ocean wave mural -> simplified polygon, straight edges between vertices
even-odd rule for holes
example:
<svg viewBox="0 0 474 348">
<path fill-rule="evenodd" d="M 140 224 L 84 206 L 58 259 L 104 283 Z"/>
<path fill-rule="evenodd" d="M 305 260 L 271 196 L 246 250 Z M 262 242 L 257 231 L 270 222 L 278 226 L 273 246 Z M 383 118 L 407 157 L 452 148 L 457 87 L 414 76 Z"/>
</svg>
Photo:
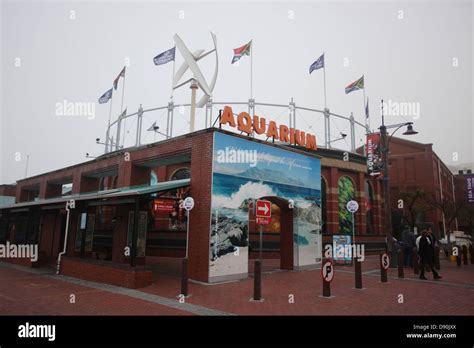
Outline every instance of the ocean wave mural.
<svg viewBox="0 0 474 348">
<path fill-rule="evenodd" d="M 215 277 L 248 274 L 249 234 L 249 207 L 251 201 L 264 197 L 277 197 L 296 202 L 293 211 L 294 267 L 319 263 L 321 256 L 321 184 L 320 159 L 237 137 L 216 132 L 214 136 L 212 187 L 210 246 L 210 265 L 209 274 L 210 278 Z"/>
</svg>

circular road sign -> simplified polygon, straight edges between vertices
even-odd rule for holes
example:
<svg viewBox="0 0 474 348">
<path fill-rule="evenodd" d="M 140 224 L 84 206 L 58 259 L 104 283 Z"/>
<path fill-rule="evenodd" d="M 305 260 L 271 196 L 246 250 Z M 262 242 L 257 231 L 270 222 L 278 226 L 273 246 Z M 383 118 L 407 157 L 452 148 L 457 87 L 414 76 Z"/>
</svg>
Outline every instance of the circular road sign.
<svg viewBox="0 0 474 348">
<path fill-rule="evenodd" d="M 381 257 L 381 263 L 382 267 L 386 270 L 389 268 L 390 262 L 389 255 L 387 253 L 383 253 Z"/>
<path fill-rule="evenodd" d="M 321 274 L 323 281 L 328 282 L 328 283 L 332 281 L 334 277 L 334 267 L 332 261 L 328 260 L 322 264 L 321 273 Z"/>
<path fill-rule="evenodd" d="M 349 212 L 354 213 L 358 211 L 359 207 L 359 206 L 358 202 L 354 200 L 350 200 L 347 204 L 346 207 Z"/>
<path fill-rule="evenodd" d="M 193 198 L 191 197 L 186 197 L 183 202 L 183 208 L 188 211 L 192 210 L 194 206 L 195 203 Z"/>
</svg>

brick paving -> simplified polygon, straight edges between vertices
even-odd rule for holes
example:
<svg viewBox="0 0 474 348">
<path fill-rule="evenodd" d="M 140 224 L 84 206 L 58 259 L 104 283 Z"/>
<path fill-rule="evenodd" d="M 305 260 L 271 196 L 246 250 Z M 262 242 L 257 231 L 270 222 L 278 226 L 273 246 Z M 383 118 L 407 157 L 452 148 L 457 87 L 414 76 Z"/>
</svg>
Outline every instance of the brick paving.
<svg viewBox="0 0 474 348">
<path fill-rule="evenodd" d="M 405 268 L 405 279 L 397 279 L 397 269 L 389 269 L 389 283 L 381 283 L 377 256 L 369 256 L 362 265 L 364 290 L 354 290 L 354 275 L 352 266 L 338 265 L 331 288 L 332 298 L 322 298 L 322 283 L 319 269 L 300 271 L 275 271 L 277 260 L 264 260 L 265 270 L 275 270 L 262 274 L 264 302 L 252 302 L 253 277 L 244 280 L 211 285 L 189 282 L 189 292 L 192 296 L 186 299 L 186 304 L 199 307 L 173 306 L 180 291 L 179 260 L 168 260 L 168 266 L 158 263 L 152 266 L 156 271 L 154 275 L 154 284 L 135 292 L 144 294 L 138 298 L 126 294 L 129 289 L 120 293 L 112 292 L 115 287 L 91 288 L 89 282 L 70 283 L 39 274 L 34 275 L 15 269 L 0 267 L 0 313 L 5 314 L 141 314 L 152 315 L 171 314 L 182 315 L 186 314 L 297 315 L 474 315 L 474 265 L 458 267 L 452 262 L 441 260 L 441 270 L 442 280 L 433 282 L 431 273 L 427 273 L 428 281 L 419 280 L 410 268 Z M 74 305 L 68 303 L 70 292 L 78 296 Z M 167 301 L 152 302 L 153 296 Z M 399 303 L 399 295 L 403 295 L 403 303 Z M 206 313 L 205 308 L 211 309 Z"/>
</svg>

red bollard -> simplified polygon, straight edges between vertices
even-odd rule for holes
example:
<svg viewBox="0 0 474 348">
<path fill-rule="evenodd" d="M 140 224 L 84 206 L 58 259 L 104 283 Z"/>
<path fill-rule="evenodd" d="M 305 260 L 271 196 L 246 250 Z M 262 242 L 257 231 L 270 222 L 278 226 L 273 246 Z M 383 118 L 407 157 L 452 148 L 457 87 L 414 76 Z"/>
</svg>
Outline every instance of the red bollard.
<svg viewBox="0 0 474 348">
<path fill-rule="evenodd" d="M 389 266 L 388 262 L 385 260 L 389 260 L 388 255 L 387 253 L 381 253 L 380 256 L 380 265 L 381 283 L 386 282 L 388 281 L 387 276 L 387 270 Z"/>
<path fill-rule="evenodd" d="M 414 249 L 413 247 L 412 258 L 412 262 L 413 266 L 414 274 L 419 274 L 419 258 L 416 246 Z"/>
<path fill-rule="evenodd" d="M 400 250 L 398 252 L 398 278 L 404 278 L 404 274 L 403 257 L 403 252 L 404 251 Z"/>
<path fill-rule="evenodd" d="M 256 301 L 261 301 L 261 263 L 259 260 L 255 261 L 254 280 L 254 293 L 253 300 Z"/>
<path fill-rule="evenodd" d="M 467 250 L 467 246 L 465 245 L 462 246 L 462 251 L 463 261 L 464 265 L 468 265 L 468 259 Z"/>
</svg>

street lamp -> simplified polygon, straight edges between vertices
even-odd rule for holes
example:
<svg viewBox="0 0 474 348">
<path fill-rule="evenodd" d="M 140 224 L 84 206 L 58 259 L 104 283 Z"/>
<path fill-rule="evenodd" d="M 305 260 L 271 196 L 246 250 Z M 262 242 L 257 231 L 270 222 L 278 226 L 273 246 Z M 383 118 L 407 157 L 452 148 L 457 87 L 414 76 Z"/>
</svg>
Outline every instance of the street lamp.
<svg viewBox="0 0 474 348">
<path fill-rule="evenodd" d="M 382 160 L 382 172 L 384 204 L 385 224 L 387 242 L 387 246 L 391 261 L 390 264 L 391 267 L 397 267 L 397 263 L 398 257 L 397 257 L 394 245 L 393 236 L 391 216 L 391 210 L 390 187 L 389 177 L 388 158 L 390 141 L 395 133 L 402 127 L 407 126 L 407 130 L 402 135 L 414 135 L 419 133 L 413 129 L 413 122 L 409 122 L 391 125 L 385 125 L 383 109 L 383 99 L 381 100 L 382 120 L 382 124 L 379 128 L 380 132 Z M 388 137 L 387 129 L 396 129 Z"/>
</svg>

